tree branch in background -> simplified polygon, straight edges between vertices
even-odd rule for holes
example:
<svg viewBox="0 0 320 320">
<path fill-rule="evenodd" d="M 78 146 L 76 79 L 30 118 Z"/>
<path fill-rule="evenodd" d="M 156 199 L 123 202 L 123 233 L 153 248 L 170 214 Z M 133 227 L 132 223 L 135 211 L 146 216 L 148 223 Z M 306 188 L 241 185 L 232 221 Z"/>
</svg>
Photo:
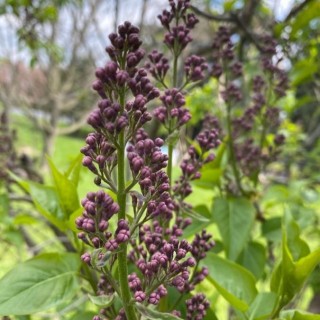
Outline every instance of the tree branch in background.
<svg viewBox="0 0 320 320">
<path fill-rule="evenodd" d="M 82 116 L 78 121 L 68 126 L 69 127 L 58 128 L 57 133 L 59 135 L 65 135 L 70 134 L 78 130 L 85 125 L 88 117 L 92 110 L 90 110 Z"/>
<path fill-rule="evenodd" d="M 142 0 L 142 7 L 140 17 L 139 28 L 141 33 L 144 25 L 145 14 L 147 10 L 147 4 L 148 0 Z"/>
<path fill-rule="evenodd" d="M 200 10 L 196 7 L 194 6 L 190 6 L 191 10 L 196 13 L 196 14 L 205 18 L 209 20 L 211 20 L 223 22 L 234 22 L 232 18 L 229 14 L 218 15 L 214 15 L 206 12 L 204 12 Z"/>
<path fill-rule="evenodd" d="M 233 19 L 237 26 L 238 27 L 243 31 L 246 38 L 250 40 L 256 47 L 261 53 L 262 51 L 262 47 L 259 42 L 256 35 L 250 31 L 249 30 L 247 26 L 247 25 L 250 26 L 247 21 L 246 24 L 243 19 L 238 15 L 236 14 L 232 14 Z M 233 28 L 232 32 L 233 31 L 234 32 L 237 30 Z"/>
<path fill-rule="evenodd" d="M 238 32 L 239 28 L 243 32 L 243 36 L 256 46 L 259 51 L 262 51 L 262 48 L 257 39 L 257 35 L 250 31 L 250 25 L 255 12 L 257 8 L 260 3 L 260 0 L 251 0 L 246 2 L 246 4 L 241 11 L 230 11 L 229 13 L 225 14 L 218 15 L 214 15 L 210 13 L 204 12 L 193 6 L 190 7 L 194 12 L 200 16 L 204 17 L 206 19 L 215 21 L 220 22 L 226 22 L 234 24 L 234 27 L 230 29 L 234 33 Z M 243 42 L 246 40 L 244 38 Z"/>
<path fill-rule="evenodd" d="M 118 24 L 119 16 L 119 0 L 115 0 L 114 3 L 115 7 L 114 8 L 114 25 L 113 29 L 115 29 L 112 31 L 116 32 Z"/>
</svg>

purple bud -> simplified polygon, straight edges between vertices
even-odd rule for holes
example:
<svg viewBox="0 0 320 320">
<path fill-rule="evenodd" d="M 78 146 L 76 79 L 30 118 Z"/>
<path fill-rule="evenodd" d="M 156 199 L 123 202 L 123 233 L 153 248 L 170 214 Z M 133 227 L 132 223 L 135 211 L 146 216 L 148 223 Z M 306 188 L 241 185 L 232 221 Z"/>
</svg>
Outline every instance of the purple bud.
<svg viewBox="0 0 320 320">
<path fill-rule="evenodd" d="M 123 243 L 129 240 L 130 236 L 130 232 L 129 230 L 121 229 L 116 236 L 116 241 L 119 243 Z"/>
<path fill-rule="evenodd" d="M 86 264 L 90 265 L 91 261 L 91 257 L 89 253 L 85 253 L 81 256 L 81 260 L 85 262 Z"/>
<path fill-rule="evenodd" d="M 146 296 L 144 292 L 142 291 L 136 291 L 134 295 L 135 301 L 141 303 L 146 299 Z"/>
<path fill-rule="evenodd" d="M 113 251 L 117 249 L 118 247 L 119 246 L 117 241 L 113 239 L 110 240 L 106 242 L 108 243 L 105 244 L 105 248 L 110 251 Z"/>
</svg>

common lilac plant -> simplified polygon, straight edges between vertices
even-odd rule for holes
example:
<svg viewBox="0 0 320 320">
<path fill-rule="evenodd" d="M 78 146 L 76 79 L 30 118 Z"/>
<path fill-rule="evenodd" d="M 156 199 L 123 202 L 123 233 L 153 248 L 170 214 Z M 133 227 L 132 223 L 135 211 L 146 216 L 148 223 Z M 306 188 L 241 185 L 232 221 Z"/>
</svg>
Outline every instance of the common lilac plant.
<svg viewBox="0 0 320 320">
<path fill-rule="evenodd" d="M 251 84 L 251 92 L 248 96 L 243 90 L 243 66 L 236 58 L 230 32 L 227 27 L 220 27 L 215 37 L 213 45 L 213 63 L 211 72 L 212 76 L 218 79 L 221 87 L 221 96 L 226 106 L 226 131 L 229 156 L 234 179 L 227 187 L 228 191 L 234 194 L 247 195 L 251 192 L 255 192 L 258 182 L 258 175 L 276 156 L 285 140 L 285 136 L 277 132 L 280 124 L 280 110 L 276 106 L 278 99 L 284 96 L 288 86 L 288 79 L 286 73 L 279 66 L 279 62 L 275 57 L 277 52 L 276 47 L 278 43 L 270 36 L 261 37 L 262 48 L 261 57 L 261 69 L 263 73 L 254 75 Z M 267 142 L 267 136 L 270 132 L 274 134 L 273 142 Z"/>
<path fill-rule="evenodd" d="M 159 96 L 163 105 L 155 109 L 154 116 L 165 125 L 169 138 L 189 121 L 191 115 L 186 107 L 183 89 L 190 83 L 202 79 L 207 66 L 203 58 L 192 56 L 185 60 L 185 81 L 178 87 L 177 75 L 178 59 L 187 44 L 191 41 L 190 31 L 198 21 L 193 14 L 188 13 L 189 1 L 170 1 L 170 11 L 165 10 L 158 18 L 167 30 L 164 41 L 173 54 L 172 79 L 172 87 L 166 84 L 170 68 L 169 60 L 160 53 L 153 51 L 149 56 L 147 68 L 139 68 L 139 64 L 145 55 L 139 37 L 139 30 L 128 21 L 118 27 L 118 33 L 114 33 L 109 36 L 111 44 L 106 50 L 111 60 L 102 68 L 98 68 L 96 72 L 97 79 L 92 86 L 102 99 L 87 121 L 96 130 L 88 135 L 85 146 L 80 150 L 84 155 L 83 164 L 96 176 L 94 180 L 97 185 L 110 190 L 109 194 L 102 190 L 88 193 L 82 204 L 84 212 L 75 222 L 80 231 L 77 237 L 94 250 L 84 252 L 81 259 L 91 267 L 101 273 L 97 294 L 102 295 L 116 294 L 121 302 L 122 308 L 118 309 L 113 305 L 102 309 L 94 319 L 125 319 L 132 320 L 140 318 L 141 306 L 158 305 L 163 299 L 166 312 L 171 312 L 176 316 L 181 315 L 180 301 L 185 300 L 187 307 L 187 319 L 201 320 L 205 315 L 209 304 L 202 293 L 186 301 L 196 286 L 207 276 L 208 270 L 199 266 L 200 261 L 206 257 L 206 253 L 214 246 L 211 235 L 203 231 L 190 242 L 183 238 L 184 229 L 190 225 L 191 219 L 185 216 L 187 206 L 183 201 L 191 191 L 190 181 L 200 177 L 199 170 L 202 164 L 213 160 L 214 156 L 211 150 L 219 145 L 218 132 L 214 129 L 206 127 L 197 137 L 200 150 L 190 147 L 187 157 L 181 164 L 182 176 L 173 187 L 172 178 L 172 156 L 173 144 L 169 143 L 168 155 L 164 154 L 161 149 L 165 142 L 161 138 L 151 139 L 143 127 L 153 117 L 147 110 L 147 103 Z M 171 287 L 176 290 L 177 302 L 170 310 L 165 299 Z M 147 70 L 166 88 L 163 94 L 149 81 Z M 125 173 L 127 167 L 130 171 L 131 179 L 127 181 Z"/>
</svg>

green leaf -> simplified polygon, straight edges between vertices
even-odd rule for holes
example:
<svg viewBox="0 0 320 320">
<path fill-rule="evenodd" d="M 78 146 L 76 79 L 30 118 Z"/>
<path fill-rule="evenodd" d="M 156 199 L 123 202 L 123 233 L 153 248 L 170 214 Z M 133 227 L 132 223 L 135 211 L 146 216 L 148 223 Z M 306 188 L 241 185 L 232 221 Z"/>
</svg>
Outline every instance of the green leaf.
<svg viewBox="0 0 320 320">
<path fill-rule="evenodd" d="M 249 310 L 248 311 L 249 316 L 249 320 L 259 320 L 270 319 L 270 315 L 271 315 L 273 311 L 277 301 L 277 296 L 275 293 L 271 292 L 260 292 L 250 306 Z"/>
<path fill-rule="evenodd" d="M 218 318 L 215 313 L 212 309 L 208 309 L 206 312 L 206 314 L 203 320 L 218 320 Z"/>
<path fill-rule="evenodd" d="M 0 222 L 6 222 L 4 221 L 8 220 L 9 214 L 9 201 L 7 193 L 3 193 L 5 192 L 1 193 L 0 194 Z"/>
<path fill-rule="evenodd" d="M 300 227 L 292 217 L 292 216 L 287 206 L 285 211 L 284 220 L 284 222 L 286 230 L 287 238 L 287 244 L 290 251 L 293 257 L 294 262 L 295 261 L 309 254 L 310 252 L 309 246 L 307 244 L 304 240 L 300 238 Z"/>
<path fill-rule="evenodd" d="M 282 259 L 279 265 L 275 269 L 271 276 L 271 280 L 270 285 L 271 291 L 278 293 L 279 296 L 283 297 L 283 306 L 291 300 L 295 293 L 295 289 L 293 283 L 290 279 L 293 273 L 294 268 L 294 264 L 292 256 L 288 248 L 287 243 L 287 239 L 285 231 L 283 231 L 282 248 Z"/>
<path fill-rule="evenodd" d="M 48 157 L 48 161 L 51 173 L 58 196 L 60 204 L 64 213 L 67 218 L 75 211 L 79 208 L 80 204 L 77 191 L 76 185 L 65 175 L 58 171 L 58 170 L 50 159 Z"/>
<path fill-rule="evenodd" d="M 29 190 L 29 193 L 38 211 L 49 221 L 62 231 L 66 230 L 67 227 L 64 221 L 65 219 L 64 213 L 59 203 L 58 196 L 54 187 L 42 185 L 37 183 L 31 182 L 25 182 Z"/>
<path fill-rule="evenodd" d="M 317 18 L 320 17 L 320 2 L 318 1 L 313 1 L 307 6 L 297 14 L 291 25 L 292 30 L 291 28 L 290 38 L 292 39 L 297 33 L 300 30 L 307 26 L 312 20 Z"/>
<path fill-rule="evenodd" d="M 70 165 L 65 174 L 66 177 L 73 183 L 75 187 L 77 187 L 79 182 L 80 176 L 80 172 L 82 168 L 82 160 L 83 156 L 84 155 L 80 154 L 70 163 Z"/>
<path fill-rule="evenodd" d="M 234 6 L 237 1 L 235 0 L 226 0 L 224 3 L 224 7 L 225 11 L 230 11 L 232 10 Z"/>
<path fill-rule="evenodd" d="M 191 217 L 196 220 L 201 222 L 205 222 L 208 224 L 209 221 L 210 223 L 210 211 L 209 213 L 205 210 L 205 206 L 203 205 L 204 206 L 200 205 L 202 206 L 198 206 L 193 209 L 186 207 L 183 208 L 185 214 Z M 197 211 L 196 209 L 197 207 Z"/>
<path fill-rule="evenodd" d="M 262 223 L 261 227 L 263 236 L 268 240 L 273 242 L 277 242 L 281 241 L 281 217 L 275 217 L 268 219 Z"/>
<path fill-rule="evenodd" d="M 80 216 L 83 212 L 83 207 L 79 207 L 76 211 L 71 214 L 68 221 L 66 223 L 68 227 L 68 229 L 73 230 L 71 231 L 77 232 L 79 231 L 76 226 L 75 222 L 76 218 Z"/>
<path fill-rule="evenodd" d="M 103 295 L 95 296 L 88 294 L 89 298 L 91 301 L 93 303 L 98 306 L 104 307 L 108 307 L 113 303 L 115 296 L 114 294 L 110 295 Z"/>
<path fill-rule="evenodd" d="M 253 205 L 245 198 L 236 198 L 228 197 L 227 199 L 223 198 L 218 198 L 214 199 L 212 210 L 214 220 L 217 224 L 222 237 L 225 249 L 226 249 L 227 257 L 232 260 L 236 260 L 241 252 L 247 244 L 254 221 L 255 214 Z"/>
<path fill-rule="evenodd" d="M 240 258 L 236 261 L 240 264 L 253 273 L 256 278 L 257 279 L 261 278 L 264 272 L 264 268 L 266 263 L 267 256 L 266 258 L 266 251 L 265 247 L 261 244 L 257 242 L 249 242 L 239 257 Z"/>
<path fill-rule="evenodd" d="M 218 185 L 219 185 L 221 176 L 222 174 L 222 169 L 218 168 L 210 169 L 212 168 L 206 168 L 202 170 L 201 171 L 201 178 L 193 182 L 194 185 L 200 188 L 207 189 L 211 190 Z"/>
<path fill-rule="evenodd" d="M 248 270 L 233 262 L 222 258 L 217 255 L 209 252 L 202 264 L 207 266 L 209 270 L 209 275 L 208 279 L 216 288 L 223 297 L 235 308 L 243 312 L 248 310 L 249 306 L 255 298 L 257 294 L 257 290 L 255 286 L 255 278 Z"/>
<path fill-rule="evenodd" d="M 320 320 L 320 315 L 318 314 L 314 314 L 301 311 L 297 310 L 285 310 L 287 311 L 282 311 L 280 314 L 280 319 L 289 320 Z"/>
<path fill-rule="evenodd" d="M 186 228 L 183 233 L 185 239 L 186 238 L 193 237 L 195 234 L 201 231 L 208 226 L 208 222 L 204 222 L 196 220 L 194 220 L 191 225 Z"/>
<path fill-rule="evenodd" d="M 57 8 L 53 6 L 46 6 L 41 10 L 40 15 L 41 20 L 46 21 L 46 20 L 50 21 L 54 21 L 56 20 L 58 15 Z"/>
<path fill-rule="evenodd" d="M 25 315 L 49 309 L 72 299 L 79 289 L 78 277 L 77 275 L 81 261 L 78 255 L 69 253 L 65 254 L 51 253 L 46 253 L 24 262 L 17 265 L 0 280 L 0 315 Z"/>
<path fill-rule="evenodd" d="M 205 169 L 210 168 L 208 169 L 213 169 L 222 168 L 223 166 L 223 160 L 225 153 L 227 144 L 223 142 L 219 145 L 219 146 L 215 153 L 215 159 L 207 164 L 205 164 L 203 168 Z"/>
<path fill-rule="evenodd" d="M 89 312 L 90 311 L 83 312 L 79 312 L 77 311 L 74 315 L 67 319 L 70 320 L 85 320 L 92 319 L 96 314 L 97 313 Z"/>
<path fill-rule="evenodd" d="M 10 174 L 16 181 L 31 197 L 37 210 L 50 222 L 63 232 L 69 227 L 65 222 L 65 216 L 59 202 L 58 196 L 54 187 L 50 186 L 43 185 L 38 183 L 29 181 L 25 181 L 21 179 L 12 173 Z"/>
<path fill-rule="evenodd" d="M 18 225 L 33 225 L 38 223 L 38 219 L 30 215 L 26 214 L 20 214 L 16 216 L 15 216 L 13 220 L 13 224 Z"/>
<path fill-rule="evenodd" d="M 279 265 L 275 269 L 271 277 L 270 287 L 272 291 L 277 293 L 282 298 L 279 304 L 281 308 L 282 307 L 289 303 L 294 297 L 302 288 L 304 283 L 317 265 L 320 263 L 320 248 L 309 254 L 303 257 L 296 262 L 294 262 L 292 255 L 288 247 L 287 240 L 287 231 L 285 227 L 283 227 L 282 254 L 282 259 Z"/>
<path fill-rule="evenodd" d="M 297 286 L 301 288 L 303 284 L 309 276 L 311 273 L 320 262 L 320 248 L 306 256 L 302 258 L 297 262 L 295 263 L 294 274 L 294 282 L 295 282 Z"/>
<path fill-rule="evenodd" d="M 317 68 L 314 68 L 314 66 L 317 62 L 315 61 L 317 60 L 312 57 L 308 57 L 304 59 L 300 59 L 297 63 L 295 63 L 291 72 L 291 77 L 292 81 L 291 82 L 292 86 L 296 87 L 302 84 L 304 84 L 312 80 L 313 75 L 317 72 Z"/>
<path fill-rule="evenodd" d="M 153 309 L 149 306 L 145 306 L 141 304 L 137 303 L 136 306 L 139 312 L 144 318 L 144 319 L 157 320 L 182 320 L 182 319 L 178 317 L 168 313 L 165 313 L 159 312 Z"/>
</svg>

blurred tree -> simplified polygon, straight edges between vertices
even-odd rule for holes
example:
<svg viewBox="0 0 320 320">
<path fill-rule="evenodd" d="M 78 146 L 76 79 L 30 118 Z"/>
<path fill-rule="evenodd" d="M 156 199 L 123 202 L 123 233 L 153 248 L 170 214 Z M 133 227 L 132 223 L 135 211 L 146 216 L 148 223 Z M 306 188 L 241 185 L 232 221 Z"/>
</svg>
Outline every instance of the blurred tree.
<svg viewBox="0 0 320 320">
<path fill-rule="evenodd" d="M 29 117 L 32 121 L 36 129 L 41 130 L 43 137 L 42 161 L 45 154 L 52 154 L 55 137 L 60 134 L 67 134 L 79 129 L 84 123 L 88 113 L 92 108 L 95 101 L 90 91 L 92 79 L 91 75 L 96 61 L 95 47 L 99 45 L 97 38 L 92 39 L 90 34 L 97 26 L 94 22 L 102 6 L 103 1 L 95 1 L 93 2 L 65 3 L 63 7 L 55 7 L 55 18 L 44 21 L 33 22 L 29 33 L 37 32 L 37 37 L 34 42 L 44 44 L 44 46 L 29 42 L 31 35 L 21 39 L 28 45 L 32 52 L 31 67 L 20 61 L 12 61 L 9 56 L 0 66 L 1 70 L 0 82 L 3 88 L 0 95 L 1 101 L 7 111 L 12 106 Z M 65 126 L 60 126 L 62 119 Z M 21 34 L 19 26 L 17 32 Z"/>
</svg>

